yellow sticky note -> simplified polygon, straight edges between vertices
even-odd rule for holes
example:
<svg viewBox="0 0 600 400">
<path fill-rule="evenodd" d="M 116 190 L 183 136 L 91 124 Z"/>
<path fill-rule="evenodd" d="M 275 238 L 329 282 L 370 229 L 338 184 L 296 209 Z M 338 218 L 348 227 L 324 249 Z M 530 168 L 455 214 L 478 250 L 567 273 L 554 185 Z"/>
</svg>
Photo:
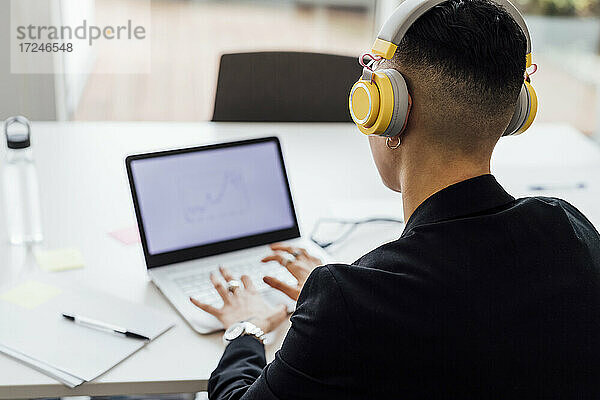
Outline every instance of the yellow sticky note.
<svg viewBox="0 0 600 400">
<path fill-rule="evenodd" d="M 34 281 L 27 281 L 1 294 L 0 299 L 28 309 L 33 309 L 39 306 L 60 294 L 62 289 L 43 283 Z"/>
<path fill-rule="evenodd" d="M 84 260 L 79 250 L 72 248 L 65 248 L 67 249 L 62 249 L 47 251 L 40 250 L 35 253 L 35 257 L 39 266 L 48 271 L 63 271 L 73 269 L 82 268 L 84 265 Z"/>
</svg>

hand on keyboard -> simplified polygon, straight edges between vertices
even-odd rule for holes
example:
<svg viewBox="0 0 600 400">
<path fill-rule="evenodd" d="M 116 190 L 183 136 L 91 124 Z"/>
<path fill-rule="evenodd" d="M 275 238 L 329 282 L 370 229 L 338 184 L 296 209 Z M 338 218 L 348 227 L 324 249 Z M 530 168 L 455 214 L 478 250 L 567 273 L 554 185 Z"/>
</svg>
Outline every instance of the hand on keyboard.
<svg viewBox="0 0 600 400">
<path fill-rule="evenodd" d="M 191 297 L 190 300 L 194 305 L 216 317 L 223 325 L 225 329 L 229 328 L 232 324 L 242 321 L 249 321 L 267 333 L 276 328 L 287 316 L 287 309 L 285 305 L 274 307 L 268 304 L 262 296 L 257 290 L 249 276 L 245 275 L 241 275 L 242 287 L 225 268 L 220 267 L 219 270 L 227 286 L 223 285 L 222 281 L 213 274 L 210 275 L 210 279 L 214 287 L 223 301 L 223 306 L 218 308 L 209 304 L 203 303 Z"/>
<path fill-rule="evenodd" d="M 264 276 L 263 281 L 270 286 L 282 292 L 294 300 L 298 299 L 301 290 L 309 275 L 314 269 L 322 264 L 321 260 L 311 255 L 304 249 L 290 246 L 281 243 L 277 243 L 270 246 L 274 253 L 262 259 L 262 262 L 276 261 L 286 268 L 297 280 L 297 284 L 291 285 L 276 278 L 271 276 Z M 292 255 L 295 258 L 291 259 L 283 255 L 282 252 Z"/>
</svg>

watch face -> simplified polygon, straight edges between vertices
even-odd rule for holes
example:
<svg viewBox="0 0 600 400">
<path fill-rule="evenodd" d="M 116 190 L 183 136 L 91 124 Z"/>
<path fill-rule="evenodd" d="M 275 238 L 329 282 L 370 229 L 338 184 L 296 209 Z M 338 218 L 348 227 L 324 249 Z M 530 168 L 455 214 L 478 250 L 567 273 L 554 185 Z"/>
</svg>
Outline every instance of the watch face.
<svg viewBox="0 0 600 400">
<path fill-rule="evenodd" d="M 224 335 L 225 340 L 230 341 L 231 341 L 241 336 L 244 332 L 244 326 L 241 324 L 235 324 L 233 325 L 227 329 Z"/>
</svg>

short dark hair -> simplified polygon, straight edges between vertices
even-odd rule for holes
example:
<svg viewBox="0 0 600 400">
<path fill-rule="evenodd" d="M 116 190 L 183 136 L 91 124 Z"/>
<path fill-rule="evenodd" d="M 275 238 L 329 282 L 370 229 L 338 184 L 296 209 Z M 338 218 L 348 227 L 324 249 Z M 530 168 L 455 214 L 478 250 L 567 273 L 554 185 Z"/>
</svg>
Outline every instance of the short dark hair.
<svg viewBox="0 0 600 400">
<path fill-rule="evenodd" d="M 485 115 L 492 117 L 514 109 L 523 81 L 526 64 L 526 39 L 524 33 L 509 13 L 501 6 L 489 0 L 450 0 L 434 7 L 417 20 L 409 29 L 399 46 L 393 61 L 409 71 L 420 71 L 431 76 L 454 100 L 472 106 Z M 417 72 L 418 79 L 423 79 L 422 73 Z"/>
</svg>

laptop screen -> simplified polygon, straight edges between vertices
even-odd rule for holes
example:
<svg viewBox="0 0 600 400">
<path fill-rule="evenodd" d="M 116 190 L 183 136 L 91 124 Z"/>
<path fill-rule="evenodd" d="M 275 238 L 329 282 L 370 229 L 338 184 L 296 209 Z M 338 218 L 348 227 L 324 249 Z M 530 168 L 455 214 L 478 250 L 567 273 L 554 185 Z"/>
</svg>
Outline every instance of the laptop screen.
<svg viewBox="0 0 600 400">
<path fill-rule="evenodd" d="M 264 140 L 256 140 L 146 155 L 128 157 L 128 167 L 139 222 L 142 227 L 144 245 L 149 257 L 185 249 L 204 247 L 205 252 L 195 252 L 198 257 L 270 242 L 278 239 L 267 233 L 297 231 L 297 223 L 278 141 L 274 137 Z M 211 251 L 206 248 L 218 243 L 231 245 L 218 246 Z M 236 239 L 255 238 L 235 244 Z"/>
</svg>

